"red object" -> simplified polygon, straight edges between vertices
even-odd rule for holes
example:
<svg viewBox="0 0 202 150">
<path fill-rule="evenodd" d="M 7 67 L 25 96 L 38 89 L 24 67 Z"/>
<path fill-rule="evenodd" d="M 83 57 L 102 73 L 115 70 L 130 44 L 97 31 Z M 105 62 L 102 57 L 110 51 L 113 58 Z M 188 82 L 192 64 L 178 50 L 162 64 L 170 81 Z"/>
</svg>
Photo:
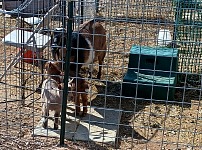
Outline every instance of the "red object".
<svg viewBox="0 0 202 150">
<path fill-rule="evenodd" d="M 27 63 L 31 63 L 32 64 L 34 60 L 34 64 L 35 63 L 37 62 L 36 58 L 37 59 L 35 51 L 34 53 L 30 50 L 26 50 L 26 51 L 24 54 L 22 51 L 23 55 L 23 61 Z M 21 49 L 18 50 L 21 51 Z M 33 56 L 33 54 L 34 54 L 34 55 Z"/>
<path fill-rule="evenodd" d="M 36 53 L 32 53 L 34 52 L 30 50 L 26 50 L 26 51 L 23 55 L 23 61 L 27 63 L 33 63 L 34 60 L 34 63 L 37 61 L 33 59 L 36 59 L 37 58 L 36 55 Z"/>
<path fill-rule="evenodd" d="M 23 60 L 24 62 L 34 64 L 32 63 L 37 64 L 37 56 L 35 52 L 34 51 L 34 54 L 32 50 L 25 50 L 24 54 L 23 52 L 21 54 L 23 53 L 23 56 L 21 55 L 23 57 Z M 43 54 L 41 51 L 40 53 L 41 57 Z M 19 49 L 19 51 L 21 51 L 23 50 Z"/>
</svg>

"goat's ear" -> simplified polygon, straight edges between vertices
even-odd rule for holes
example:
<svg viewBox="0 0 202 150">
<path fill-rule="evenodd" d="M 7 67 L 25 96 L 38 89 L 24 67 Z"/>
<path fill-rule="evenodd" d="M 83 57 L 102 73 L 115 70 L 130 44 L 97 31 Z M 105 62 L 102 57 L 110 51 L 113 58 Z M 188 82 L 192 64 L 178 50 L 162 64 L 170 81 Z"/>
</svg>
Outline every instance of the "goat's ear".
<svg viewBox="0 0 202 150">
<path fill-rule="evenodd" d="M 48 69 L 49 67 L 49 62 L 46 62 L 44 66 L 44 69 Z"/>
<path fill-rule="evenodd" d="M 94 20 L 93 20 L 89 22 L 90 26 L 89 24 L 89 30 L 92 30 L 93 28 L 93 26 L 95 22 Z"/>
<path fill-rule="evenodd" d="M 64 85 L 65 84 L 61 83 L 57 85 L 59 86 L 57 87 L 61 90 L 64 89 Z M 69 88 L 69 85 L 68 86 Z"/>
<path fill-rule="evenodd" d="M 94 23 L 91 22 L 87 23 L 87 25 L 85 27 L 86 30 L 91 31 L 92 30 L 92 26 L 93 24 Z"/>
<path fill-rule="evenodd" d="M 58 84 L 58 89 L 61 90 L 62 89 L 61 84 Z"/>
<path fill-rule="evenodd" d="M 87 23 L 85 27 L 85 29 L 89 31 L 90 27 L 90 23 Z"/>
<path fill-rule="evenodd" d="M 53 65 L 50 61 L 48 64 L 48 68 L 53 68 Z"/>
</svg>

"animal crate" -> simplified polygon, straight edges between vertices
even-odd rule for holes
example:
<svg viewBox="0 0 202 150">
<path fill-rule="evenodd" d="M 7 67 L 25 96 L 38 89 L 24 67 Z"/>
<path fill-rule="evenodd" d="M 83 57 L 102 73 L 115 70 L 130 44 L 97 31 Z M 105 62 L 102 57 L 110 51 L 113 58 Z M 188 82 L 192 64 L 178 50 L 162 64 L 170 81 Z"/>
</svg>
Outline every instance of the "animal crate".
<svg viewBox="0 0 202 150">
<path fill-rule="evenodd" d="M 175 17 L 176 31 L 176 39 L 179 43 L 180 47 L 180 65 L 179 71 L 186 72 L 192 72 L 190 73 L 197 72 L 201 72 L 200 65 L 201 67 L 202 59 L 201 61 L 202 55 L 201 41 L 202 39 L 202 1 L 200 0 L 176 0 L 176 13 Z"/>
<path fill-rule="evenodd" d="M 150 99 L 150 98 L 162 100 L 173 100 L 174 98 L 175 88 L 177 80 L 177 73 L 176 75 L 178 64 L 178 51 L 177 49 L 162 47 L 157 47 L 137 46 L 133 46 L 130 51 L 128 70 L 123 80 L 122 92 L 123 96 L 135 97 L 142 98 L 146 98 Z"/>
<path fill-rule="evenodd" d="M 23 9 L 23 13 L 37 13 L 41 11 L 48 11 L 54 4 L 54 0 L 23 0 L 25 1 L 19 0 L 3 0 L 3 8 L 6 10 L 10 10 L 17 9 L 21 4 L 25 4 L 22 6 L 26 6 L 25 7 L 21 9 Z"/>
<path fill-rule="evenodd" d="M 20 5 L 22 1 L 16 0 L 4 0 L 2 3 L 3 8 L 6 10 L 11 10 L 15 9 Z"/>
</svg>

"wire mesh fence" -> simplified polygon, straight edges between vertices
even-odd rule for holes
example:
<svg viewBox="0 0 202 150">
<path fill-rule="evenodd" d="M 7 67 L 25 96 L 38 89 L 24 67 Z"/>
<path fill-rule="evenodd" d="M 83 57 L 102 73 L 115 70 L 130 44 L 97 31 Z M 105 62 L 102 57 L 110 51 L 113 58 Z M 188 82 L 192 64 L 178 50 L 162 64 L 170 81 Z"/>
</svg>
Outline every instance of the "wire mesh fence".
<svg viewBox="0 0 202 150">
<path fill-rule="evenodd" d="M 1 47 L 0 58 L 0 94 L 0 116 L 1 120 L 0 127 L 0 149 L 154 149 L 202 149 L 201 93 L 201 1 L 191 0 L 182 1 L 178 0 L 125 0 L 87 0 L 83 1 L 79 0 L 71 2 L 67 1 L 52 1 L 47 10 L 38 12 L 28 12 L 29 16 L 25 16 L 23 10 L 15 9 L 15 16 L 12 10 L 6 9 L 5 5 L 8 0 L 3 0 L 0 18 Z M 38 6 L 47 6 L 43 1 L 30 0 L 37 6 L 28 5 L 33 10 Z M 53 111 L 62 106 L 66 108 L 59 115 Z M 22 8 L 24 2 L 18 1 Z M 61 105 L 67 99 L 67 105 Z M 61 144 L 64 137 L 65 146 Z M 63 93 L 68 92 L 68 96 Z"/>
<path fill-rule="evenodd" d="M 200 46 L 201 36 L 201 2 L 199 1 L 184 1 L 186 2 L 180 1 L 176 1 L 176 11 L 177 9 L 176 15 L 177 26 L 178 36 L 178 40 L 179 40 L 181 44 L 182 58 L 181 70 L 187 72 L 185 71 L 192 72 L 199 72 L 200 74 L 200 61 L 201 63 L 200 56 L 201 51 L 200 53 L 201 44 Z"/>
</svg>

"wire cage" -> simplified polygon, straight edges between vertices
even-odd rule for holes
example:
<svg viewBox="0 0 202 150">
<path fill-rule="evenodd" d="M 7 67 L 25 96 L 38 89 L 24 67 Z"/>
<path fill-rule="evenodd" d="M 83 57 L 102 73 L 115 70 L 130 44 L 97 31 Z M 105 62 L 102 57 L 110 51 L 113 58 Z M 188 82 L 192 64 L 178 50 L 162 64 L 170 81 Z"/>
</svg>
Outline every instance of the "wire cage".
<svg viewBox="0 0 202 150">
<path fill-rule="evenodd" d="M 189 0 L 191 1 L 176 1 L 176 20 L 175 18 L 177 25 L 177 37 L 181 46 L 181 57 L 182 61 L 180 66 L 181 66 L 180 70 L 183 71 L 200 73 L 201 71 L 200 65 L 201 63 L 201 32 L 202 26 L 201 21 L 202 23 L 201 16 L 202 1 L 195 1 Z"/>
<path fill-rule="evenodd" d="M 201 149 L 202 138 L 201 76 L 200 70 L 201 52 L 201 1 L 161 0 L 77 0 L 73 1 L 57 0 L 52 2 L 47 11 L 31 12 L 28 17 L 19 9 L 6 10 L 5 6 L 0 11 L 0 29 L 1 35 L 0 50 L 0 131 L 0 149 L 135 149 L 149 149 L 153 150 L 160 149 Z M 44 6 L 47 1 L 40 1 L 37 5 Z M 20 8 L 25 7 L 22 1 Z M 28 5 L 35 11 L 34 6 Z"/>
<path fill-rule="evenodd" d="M 2 3 L 2 8 L 9 11 L 12 11 L 12 15 L 17 15 L 17 11 L 18 12 L 22 13 L 19 15 L 33 16 L 39 14 L 39 13 L 48 11 L 52 6 L 53 8 L 54 2 L 54 0 L 48 0 L 44 2 L 45 1 L 39 0 L 34 0 L 36 1 L 31 0 L 27 0 L 23 1 L 19 0 L 4 0 Z"/>
</svg>

